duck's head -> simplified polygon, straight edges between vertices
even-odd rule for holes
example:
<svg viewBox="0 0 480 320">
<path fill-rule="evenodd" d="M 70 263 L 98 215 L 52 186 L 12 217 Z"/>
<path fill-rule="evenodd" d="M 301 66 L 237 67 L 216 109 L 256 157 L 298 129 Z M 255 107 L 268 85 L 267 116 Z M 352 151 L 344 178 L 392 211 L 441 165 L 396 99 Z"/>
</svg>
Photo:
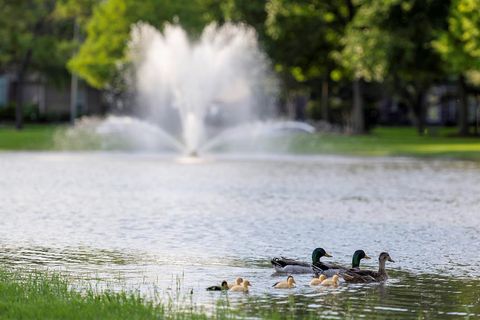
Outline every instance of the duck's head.
<svg viewBox="0 0 480 320">
<path fill-rule="evenodd" d="M 223 290 L 228 290 L 229 288 L 227 281 L 224 280 L 223 282 L 222 280 L 221 287 Z"/>
<path fill-rule="evenodd" d="M 243 280 L 242 283 L 245 288 L 248 288 L 250 285 L 251 287 L 251 285 L 250 281 L 246 280 Z"/>
<path fill-rule="evenodd" d="M 337 283 L 339 280 L 339 275 L 338 274 L 334 274 L 332 278 L 333 282 Z"/>
<path fill-rule="evenodd" d="M 372 259 L 368 256 L 367 256 L 363 250 L 356 250 L 353 255 L 352 260 L 352 268 L 358 268 L 362 259 Z"/>
<path fill-rule="evenodd" d="M 326 252 L 323 248 L 316 248 L 312 253 L 312 262 L 314 263 L 320 261 L 320 258 L 324 256 L 327 257 L 332 257 L 331 255 Z"/>
<path fill-rule="evenodd" d="M 290 275 L 289 277 L 288 275 L 287 282 L 289 285 L 296 284 L 295 280 L 294 280 L 293 276 Z"/>
<path fill-rule="evenodd" d="M 237 277 L 235 281 L 235 284 L 238 285 L 242 284 L 243 280 L 241 277 Z"/>
<path fill-rule="evenodd" d="M 326 275 L 322 274 L 319 276 L 319 280 L 322 281 L 327 279 Z"/>
<path fill-rule="evenodd" d="M 382 263 L 382 262 L 385 263 L 387 261 L 392 262 L 396 262 L 390 257 L 389 253 L 385 252 L 382 252 L 379 256 L 379 262 Z"/>
</svg>

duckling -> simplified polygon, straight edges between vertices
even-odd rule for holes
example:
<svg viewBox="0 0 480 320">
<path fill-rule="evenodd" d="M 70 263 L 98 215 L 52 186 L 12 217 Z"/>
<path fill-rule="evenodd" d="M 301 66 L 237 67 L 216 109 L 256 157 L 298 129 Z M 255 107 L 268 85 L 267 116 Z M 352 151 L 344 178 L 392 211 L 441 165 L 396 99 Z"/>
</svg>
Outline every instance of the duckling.
<svg viewBox="0 0 480 320">
<path fill-rule="evenodd" d="M 229 284 L 228 287 L 230 290 L 233 286 L 237 285 L 241 285 L 243 281 L 244 280 L 240 277 L 237 277 L 234 284 Z"/>
<path fill-rule="evenodd" d="M 235 285 L 231 288 L 230 287 L 230 291 L 237 292 L 248 292 L 249 290 L 249 288 L 247 287 L 251 286 L 250 282 L 247 280 L 243 280 L 241 284 Z"/>
<path fill-rule="evenodd" d="M 324 286 L 330 286 L 337 287 L 339 283 L 339 276 L 337 275 L 335 275 L 331 278 L 327 279 L 323 281 L 322 281 L 321 285 Z"/>
<path fill-rule="evenodd" d="M 349 270 L 342 275 L 346 282 L 357 283 L 381 282 L 388 279 L 388 275 L 385 268 L 386 261 L 395 262 L 391 258 L 387 252 L 382 252 L 379 256 L 379 267 L 378 271 L 364 270 Z"/>
<path fill-rule="evenodd" d="M 317 278 L 313 278 L 310 283 L 311 286 L 315 286 L 320 285 L 323 281 L 327 279 L 327 277 L 323 274 L 322 274 Z"/>
<path fill-rule="evenodd" d="M 273 285 L 274 288 L 281 289 L 287 289 L 295 287 L 296 283 L 292 275 L 288 276 L 287 280 L 285 281 L 278 282 Z"/>
<path fill-rule="evenodd" d="M 287 258 L 283 257 L 278 258 L 278 257 L 272 259 L 271 263 L 276 273 L 298 274 L 305 273 L 322 273 L 322 270 L 326 270 L 332 267 L 320 261 L 320 257 L 333 257 L 322 248 L 316 248 L 312 253 L 312 263 L 305 262 Z"/>
<path fill-rule="evenodd" d="M 206 290 L 209 291 L 220 291 L 227 290 L 229 289 L 229 285 L 228 285 L 227 281 L 223 280 L 220 286 L 212 286 L 207 288 Z"/>
</svg>

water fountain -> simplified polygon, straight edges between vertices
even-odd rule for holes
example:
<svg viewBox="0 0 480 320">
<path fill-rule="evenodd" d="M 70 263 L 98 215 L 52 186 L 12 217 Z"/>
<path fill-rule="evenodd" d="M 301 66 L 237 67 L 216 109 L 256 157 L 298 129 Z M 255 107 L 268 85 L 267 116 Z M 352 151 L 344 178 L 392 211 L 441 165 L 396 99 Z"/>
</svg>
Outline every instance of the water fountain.
<svg viewBox="0 0 480 320">
<path fill-rule="evenodd" d="M 116 141 L 120 140 L 141 149 L 172 149 L 192 155 L 214 149 L 219 145 L 242 139 L 251 142 L 256 142 L 258 137 L 291 130 L 313 131 L 312 127 L 302 123 L 272 121 L 275 117 L 275 107 L 278 88 L 276 79 L 270 68 L 268 60 L 263 52 L 259 48 L 255 31 L 246 25 L 225 24 L 221 26 L 213 24 L 207 26 L 196 41 L 190 41 L 185 31 L 179 25 L 166 25 L 162 33 L 148 24 L 138 23 L 132 27 L 131 38 L 128 46 L 129 60 L 129 71 L 126 75 L 126 81 L 132 89 L 136 112 L 135 116 L 110 116 L 103 120 L 95 119 L 84 119 L 69 133 L 71 137 L 75 137 L 75 132 L 94 132 L 98 136 Z"/>
</svg>

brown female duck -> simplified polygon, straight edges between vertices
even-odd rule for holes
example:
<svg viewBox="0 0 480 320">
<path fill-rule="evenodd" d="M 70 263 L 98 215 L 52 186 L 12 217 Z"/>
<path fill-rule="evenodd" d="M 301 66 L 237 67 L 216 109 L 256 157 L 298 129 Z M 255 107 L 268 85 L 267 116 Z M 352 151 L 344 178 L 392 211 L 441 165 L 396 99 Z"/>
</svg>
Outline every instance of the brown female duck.
<svg viewBox="0 0 480 320">
<path fill-rule="evenodd" d="M 379 267 L 378 271 L 362 270 L 351 269 L 341 274 L 346 282 L 355 283 L 361 283 L 380 282 L 384 281 L 388 279 L 388 275 L 385 268 L 386 261 L 394 262 L 390 256 L 387 252 L 382 252 L 379 256 Z"/>
</svg>

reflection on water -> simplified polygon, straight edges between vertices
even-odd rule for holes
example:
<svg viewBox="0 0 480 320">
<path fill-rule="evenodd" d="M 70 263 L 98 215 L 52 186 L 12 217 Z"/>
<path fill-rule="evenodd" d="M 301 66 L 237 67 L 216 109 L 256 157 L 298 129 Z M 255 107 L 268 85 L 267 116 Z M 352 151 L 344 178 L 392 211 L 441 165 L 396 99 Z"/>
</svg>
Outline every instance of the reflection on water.
<svg viewBox="0 0 480 320">
<path fill-rule="evenodd" d="M 308 288 L 297 290 L 301 292 L 278 294 L 267 294 L 259 298 L 244 297 L 235 303 L 247 314 L 265 313 L 272 309 L 280 310 L 283 314 L 298 316 L 312 315 L 320 315 L 330 318 L 336 318 L 385 317 L 393 316 L 404 319 L 416 319 L 420 318 L 435 319 L 450 319 L 454 316 L 459 316 L 475 318 L 480 316 L 480 281 L 474 280 L 457 279 L 450 277 L 441 277 L 434 275 L 414 275 L 403 272 L 392 273 L 393 279 L 384 284 L 356 285 L 343 285 L 336 289 L 326 288 L 320 288 L 313 290 Z"/>
<path fill-rule="evenodd" d="M 0 264 L 12 267 L 20 267 L 24 270 L 46 267 L 50 270 L 58 270 L 82 281 L 83 285 L 93 284 L 97 289 L 128 290 L 139 290 L 148 296 L 153 295 L 167 296 L 184 303 L 202 305 L 209 310 L 223 301 L 247 316 L 269 315 L 273 312 L 287 318 L 310 317 L 322 317 L 334 319 L 395 316 L 404 319 L 413 319 L 424 318 L 428 319 L 475 318 L 480 317 L 480 280 L 473 278 L 466 278 L 434 274 L 417 274 L 395 270 L 389 272 L 390 278 L 386 283 L 376 284 L 347 284 L 343 282 L 338 288 L 316 287 L 309 287 L 310 275 L 295 275 L 297 288 L 286 290 L 273 289 L 271 285 L 286 276 L 273 274 L 268 260 L 256 260 L 242 261 L 238 260 L 204 261 L 172 261 L 139 253 L 126 254 L 114 251 L 83 248 L 69 248 L 60 251 L 46 248 L 11 248 L 3 247 L 0 256 Z M 253 284 L 249 294 L 212 292 L 205 291 L 205 287 L 225 279 L 232 281 L 236 275 L 241 275 L 250 280 Z"/>
<path fill-rule="evenodd" d="M 0 158 L 0 193 L 2 197 L 0 228 L 0 264 L 24 269 L 43 268 L 64 272 L 78 279 L 99 281 L 114 289 L 137 289 L 146 294 L 154 292 L 170 294 L 178 275 L 182 280 L 182 293 L 193 292 L 194 302 L 209 307 L 226 295 L 205 292 L 205 287 L 240 276 L 251 280 L 253 287 L 249 295 L 228 294 L 229 302 L 249 314 L 271 310 L 273 305 L 285 314 L 317 314 L 333 318 L 379 315 L 394 315 L 398 318 L 425 318 L 478 317 L 480 313 L 480 260 L 478 240 L 480 236 L 480 183 L 480 166 L 476 163 L 395 159 L 374 159 L 327 157 L 211 157 L 204 161 L 177 160 L 150 154 L 127 154 L 5 153 Z M 384 285 L 343 285 L 336 289 L 313 289 L 308 286 L 310 275 L 296 275 L 299 288 L 281 292 L 270 287 L 280 278 L 272 275 L 269 258 L 280 254 L 294 258 L 309 259 L 312 249 L 321 246 L 334 255 L 333 261 L 348 265 L 354 250 L 361 248 L 373 257 L 382 251 L 389 251 L 396 263 L 388 265 L 392 278 Z M 365 268 L 377 268 L 376 259 L 364 263 Z"/>
</svg>

